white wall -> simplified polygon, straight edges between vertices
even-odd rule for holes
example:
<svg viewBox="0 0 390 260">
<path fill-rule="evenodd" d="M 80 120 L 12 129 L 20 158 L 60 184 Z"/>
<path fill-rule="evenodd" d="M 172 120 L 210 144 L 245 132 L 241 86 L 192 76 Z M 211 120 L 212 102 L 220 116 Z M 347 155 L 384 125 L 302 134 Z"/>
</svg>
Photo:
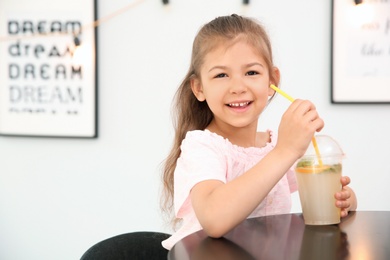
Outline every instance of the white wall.
<svg viewBox="0 0 390 260">
<path fill-rule="evenodd" d="M 163 224 L 159 210 L 160 164 L 171 145 L 172 131 L 170 116 L 170 103 L 176 88 L 187 69 L 193 37 L 203 23 L 219 15 L 237 13 L 255 17 L 261 20 L 267 27 L 273 43 L 276 62 L 282 71 L 282 88 L 295 97 L 310 99 L 315 102 L 326 123 L 323 133 L 331 135 L 339 141 L 347 155 L 343 173 L 350 176 L 359 200 L 359 210 L 390 210 L 388 185 L 390 181 L 389 149 L 390 145 L 390 105 L 330 105 L 330 45 L 331 1 L 297 0 L 252 1 L 248 7 L 244 7 L 241 1 L 213 0 L 171 0 L 169 6 L 163 6 L 159 0 L 145 0 L 133 9 L 102 24 L 99 29 L 99 138 L 94 140 L 0 137 L 0 259 L 5 260 L 79 259 L 83 252 L 96 242 L 118 234 L 141 230 L 169 231 Z M 276 129 L 281 115 L 289 103 L 279 96 L 264 113 L 260 126 L 261 130 L 269 128 Z M 98 0 L 99 17 L 103 17 L 132 2 L 128 0 Z M 298 196 L 294 195 L 294 212 L 300 211 Z"/>
</svg>

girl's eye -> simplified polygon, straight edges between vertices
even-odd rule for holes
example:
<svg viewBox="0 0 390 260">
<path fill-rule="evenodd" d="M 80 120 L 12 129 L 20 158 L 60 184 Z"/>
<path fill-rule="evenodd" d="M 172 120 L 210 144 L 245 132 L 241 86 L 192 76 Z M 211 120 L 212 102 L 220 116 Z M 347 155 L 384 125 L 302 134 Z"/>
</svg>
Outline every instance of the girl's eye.
<svg viewBox="0 0 390 260">
<path fill-rule="evenodd" d="M 258 72 L 254 71 L 250 71 L 245 74 L 251 76 L 259 74 Z"/>
<path fill-rule="evenodd" d="M 221 73 L 217 75 L 216 74 L 215 78 L 220 78 L 227 77 L 227 74 L 223 73 Z"/>
</svg>

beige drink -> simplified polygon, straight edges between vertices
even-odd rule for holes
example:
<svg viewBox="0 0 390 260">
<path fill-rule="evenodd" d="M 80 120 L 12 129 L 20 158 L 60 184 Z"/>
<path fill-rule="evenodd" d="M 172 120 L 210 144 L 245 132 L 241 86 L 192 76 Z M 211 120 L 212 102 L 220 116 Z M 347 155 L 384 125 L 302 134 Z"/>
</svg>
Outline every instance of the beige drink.
<svg viewBox="0 0 390 260">
<path fill-rule="evenodd" d="M 295 170 L 298 183 L 300 200 L 301 202 L 304 220 L 305 224 L 312 225 L 324 225 L 340 223 L 340 209 L 335 206 L 336 199 L 334 198 L 335 193 L 341 190 L 341 185 L 340 180 L 342 173 L 342 164 L 328 165 L 307 165 L 299 162 Z"/>
</svg>

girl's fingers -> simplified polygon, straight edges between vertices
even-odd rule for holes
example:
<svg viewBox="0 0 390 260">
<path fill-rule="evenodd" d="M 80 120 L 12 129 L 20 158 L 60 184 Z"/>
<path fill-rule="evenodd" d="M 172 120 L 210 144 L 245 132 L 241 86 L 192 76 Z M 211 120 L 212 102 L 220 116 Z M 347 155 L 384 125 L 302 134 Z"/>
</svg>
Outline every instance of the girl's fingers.
<svg viewBox="0 0 390 260">
<path fill-rule="evenodd" d="M 342 186 L 345 186 L 350 184 L 350 178 L 348 176 L 345 176 L 341 177 L 341 182 Z"/>
<path fill-rule="evenodd" d="M 300 100 L 298 99 L 294 101 L 292 105 L 294 105 L 296 106 L 293 106 L 294 110 L 294 112 L 298 114 L 298 115 L 302 115 L 302 116 L 307 114 L 307 112 L 314 110 L 315 112 L 316 108 L 315 105 L 309 101 L 307 100 Z"/>
<path fill-rule="evenodd" d="M 336 200 L 336 205 L 337 207 L 342 209 L 347 208 L 351 207 L 350 206 L 350 202 L 346 200 L 338 200 L 337 202 Z"/>
<path fill-rule="evenodd" d="M 347 216 L 348 214 L 348 210 L 346 209 L 342 209 L 340 213 L 340 214 L 342 218 Z"/>
<path fill-rule="evenodd" d="M 346 200 L 350 198 L 351 196 L 350 192 L 346 190 L 342 190 L 344 191 L 337 192 L 335 195 L 335 198 L 338 200 Z"/>
<path fill-rule="evenodd" d="M 316 110 L 311 110 L 309 111 L 304 115 L 305 121 L 309 123 L 314 121 L 319 118 L 318 114 Z"/>
</svg>

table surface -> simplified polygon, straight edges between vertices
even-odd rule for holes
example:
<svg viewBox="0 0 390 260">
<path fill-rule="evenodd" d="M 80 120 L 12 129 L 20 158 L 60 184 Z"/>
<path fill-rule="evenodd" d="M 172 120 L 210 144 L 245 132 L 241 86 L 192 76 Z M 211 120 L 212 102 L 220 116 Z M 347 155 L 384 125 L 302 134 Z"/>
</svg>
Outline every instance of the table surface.
<svg viewBox="0 0 390 260">
<path fill-rule="evenodd" d="M 194 233 L 181 240 L 169 251 L 168 259 L 173 260 L 179 259 L 184 260 L 188 259 L 195 260 L 221 259 L 226 260 L 235 259 L 239 260 L 254 259 L 287 259 L 291 260 L 298 259 L 314 259 L 318 260 L 349 259 L 375 260 L 390 259 L 390 211 L 353 211 L 337 225 L 315 226 L 305 225 L 301 214 L 290 214 L 267 216 L 245 220 L 222 238 L 214 239 L 207 236 L 203 230 Z"/>
</svg>

